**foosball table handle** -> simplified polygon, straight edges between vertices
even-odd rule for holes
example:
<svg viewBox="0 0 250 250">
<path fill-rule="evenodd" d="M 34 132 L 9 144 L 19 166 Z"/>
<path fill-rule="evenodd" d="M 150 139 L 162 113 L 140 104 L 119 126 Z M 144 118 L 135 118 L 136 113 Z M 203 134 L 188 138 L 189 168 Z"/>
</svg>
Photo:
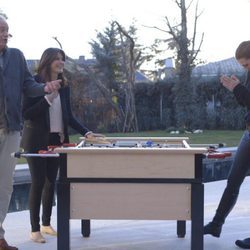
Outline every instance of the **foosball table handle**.
<svg viewBox="0 0 250 250">
<path fill-rule="evenodd" d="M 19 152 L 15 152 L 11 153 L 11 157 L 15 158 L 19 158 L 24 157 L 24 158 L 35 157 L 45 157 L 43 158 L 50 157 L 57 157 L 61 156 L 59 154 L 52 151 L 41 150 L 37 153 L 31 153 Z"/>
</svg>

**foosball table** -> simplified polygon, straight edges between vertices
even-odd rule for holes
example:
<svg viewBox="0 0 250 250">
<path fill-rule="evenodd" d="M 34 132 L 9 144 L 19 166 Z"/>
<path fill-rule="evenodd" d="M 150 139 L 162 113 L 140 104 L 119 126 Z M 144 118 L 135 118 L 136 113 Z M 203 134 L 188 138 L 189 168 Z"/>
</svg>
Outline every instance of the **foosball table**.
<svg viewBox="0 0 250 250">
<path fill-rule="evenodd" d="M 21 154 L 25 157 L 62 157 L 57 187 L 57 212 L 58 250 L 70 250 L 70 219 L 81 219 L 81 229 L 83 237 L 90 237 L 90 219 L 123 220 L 177 220 L 177 236 L 181 238 L 185 237 L 186 231 L 186 221 L 191 221 L 191 250 L 203 250 L 203 235 L 204 191 L 202 180 L 202 161 L 203 157 L 220 159 L 229 156 L 229 152 L 219 152 L 214 148 L 208 148 L 203 145 L 188 145 L 188 137 L 106 137 L 93 140 L 82 138 L 79 144 L 68 144 L 61 147 L 50 147 L 48 151 L 37 154 Z M 15 156 L 20 158 L 20 154 Z"/>
<path fill-rule="evenodd" d="M 202 157 L 209 151 L 204 147 L 191 147 L 187 142 L 188 138 L 184 137 L 144 138 L 127 137 L 123 138 L 106 138 L 95 141 L 83 139 L 81 143 L 74 147 L 58 148 L 54 149 L 54 153 L 59 153 L 64 159 L 64 163 L 61 167 L 57 186 L 58 232 L 58 250 L 70 250 L 70 232 L 69 223 L 70 219 L 82 219 L 82 233 L 85 238 L 90 236 L 90 219 L 125 220 L 177 220 L 177 237 L 184 237 L 186 230 L 186 221 L 191 220 L 191 250 L 203 250 L 203 211 L 204 191 L 202 181 Z"/>
</svg>

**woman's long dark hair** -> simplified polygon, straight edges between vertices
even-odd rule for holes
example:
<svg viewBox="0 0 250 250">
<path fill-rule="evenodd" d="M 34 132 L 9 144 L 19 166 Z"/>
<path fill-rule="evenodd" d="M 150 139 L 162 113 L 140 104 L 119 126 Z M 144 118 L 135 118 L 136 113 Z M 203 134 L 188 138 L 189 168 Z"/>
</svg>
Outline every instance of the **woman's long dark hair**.
<svg viewBox="0 0 250 250">
<path fill-rule="evenodd" d="M 44 82 L 51 81 L 51 72 L 50 68 L 52 63 L 57 59 L 59 53 L 60 54 L 61 54 L 63 58 L 63 62 L 64 61 L 66 60 L 66 56 L 63 50 L 62 50 L 58 48 L 47 48 L 43 53 L 40 60 L 37 71 L 38 75 L 41 77 Z M 62 80 L 62 86 L 66 86 L 67 85 L 67 81 L 63 73 L 59 73 L 57 78 Z"/>
</svg>

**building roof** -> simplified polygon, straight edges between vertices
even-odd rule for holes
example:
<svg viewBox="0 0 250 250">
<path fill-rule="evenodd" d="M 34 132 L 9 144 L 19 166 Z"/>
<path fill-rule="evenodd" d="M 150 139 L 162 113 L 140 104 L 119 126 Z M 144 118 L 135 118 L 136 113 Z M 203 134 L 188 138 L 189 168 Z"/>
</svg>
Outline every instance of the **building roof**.
<svg viewBox="0 0 250 250">
<path fill-rule="evenodd" d="M 234 57 L 215 62 L 212 62 L 204 65 L 198 66 L 193 69 L 192 74 L 194 76 L 216 76 L 224 74 L 238 74 L 240 75 L 245 73 L 245 69 L 240 65 Z"/>
</svg>

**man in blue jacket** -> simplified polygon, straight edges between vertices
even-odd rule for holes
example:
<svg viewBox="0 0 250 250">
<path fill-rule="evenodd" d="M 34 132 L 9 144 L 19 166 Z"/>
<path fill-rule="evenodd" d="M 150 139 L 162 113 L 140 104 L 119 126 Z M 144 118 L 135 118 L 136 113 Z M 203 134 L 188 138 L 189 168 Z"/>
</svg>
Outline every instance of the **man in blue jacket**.
<svg viewBox="0 0 250 250">
<path fill-rule="evenodd" d="M 60 80 L 49 82 L 45 84 L 40 84 L 36 82 L 31 75 L 27 67 L 26 61 L 23 54 L 20 50 L 12 48 L 8 48 L 7 44 L 9 36 L 9 27 L 4 17 L 0 16 L 0 250 L 17 250 L 19 248 L 8 245 L 4 236 L 5 232 L 2 225 L 7 213 L 13 188 L 13 174 L 16 162 L 16 160 L 11 157 L 11 153 L 19 150 L 20 132 L 22 127 L 21 106 L 22 96 L 23 94 L 32 97 L 41 96 L 47 93 L 60 89 Z"/>
</svg>

